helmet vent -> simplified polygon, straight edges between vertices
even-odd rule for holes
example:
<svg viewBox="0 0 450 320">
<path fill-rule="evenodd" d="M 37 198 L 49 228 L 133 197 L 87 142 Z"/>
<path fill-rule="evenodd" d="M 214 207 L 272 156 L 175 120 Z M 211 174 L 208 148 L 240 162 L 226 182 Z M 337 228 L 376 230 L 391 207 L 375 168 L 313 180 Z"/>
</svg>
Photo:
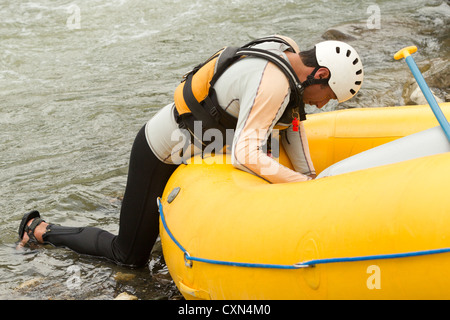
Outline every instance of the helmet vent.
<svg viewBox="0 0 450 320">
<path fill-rule="evenodd" d="M 355 85 L 361 85 L 361 81 L 357 81 L 356 80 Z"/>
<path fill-rule="evenodd" d="M 349 50 L 347 50 L 346 56 L 349 57 L 351 53 L 351 51 Z"/>
<path fill-rule="evenodd" d="M 339 54 L 340 52 L 340 47 L 336 47 L 336 53 Z"/>
<path fill-rule="evenodd" d="M 356 74 L 356 75 L 360 75 L 362 73 L 362 69 L 361 69 L 357 71 Z"/>
<path fill-rule="evenodd" d="M 354 95 L 357 93 L 352 89 L 350 89 L 351 94 Z"/>
<path fill-rule="evenodd" d="M 353 65 L 356 65 L 358 62 L 359 61 L 357 57 L 353 62 Z"/>
</svg>

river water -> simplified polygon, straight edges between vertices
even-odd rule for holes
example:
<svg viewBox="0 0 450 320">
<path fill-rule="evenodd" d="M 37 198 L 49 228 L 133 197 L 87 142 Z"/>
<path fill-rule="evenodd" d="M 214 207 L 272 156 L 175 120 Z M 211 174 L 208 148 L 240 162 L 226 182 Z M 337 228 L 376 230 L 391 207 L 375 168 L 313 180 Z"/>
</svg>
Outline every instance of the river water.
<svg viewBox="0 0 450 320">
<path fill-rule="evenodd" d="M 180 297 L 170 278 L 159 248 L 155 249 L 148 267 L 136 270 L 122 268 L 104 260 L 80 256 L 68 250 L 45 247 L 36 250 L 16 251 L 18 224 L 23 213 L 37 208 L 46 220 L 58 224 L 76 226 L 98 226 L 113 233 L 117 232 L 121 197 L 125 186 L 130 148 L 136 134 L 141 127 L 158 109 L 172 100 L 173 91 L 184 73 L 224 45 L 239 45 L 261 36 L 281 34 L 293 37 L 304 50 L 334 33 L 328 29 L 341 31 L 359 51 L 365 65 L 365 81 L 359 95 L 338 108 L 392 106 L 405 104 L 402 94 L 404 83 L 412 78 L 406 63 L 392 60 L 393 54 L 404 46 L 417 45 L 420 51 L 413 56 L 420 65 L 438 59 L 449 62 L 450 7 L 448 1 L 428 0 L 369 1 L 351 0 L 258 0 L 140 0 L 4 1 L 0 2 L 0 220 L 0 299 L 112 299 L 124 291 L 141 299 L 176 299 Z M 337 108 L 331 102 L 325 111 Z M 448 87 L 438 92 L 448 95 Z"/>
</svg>

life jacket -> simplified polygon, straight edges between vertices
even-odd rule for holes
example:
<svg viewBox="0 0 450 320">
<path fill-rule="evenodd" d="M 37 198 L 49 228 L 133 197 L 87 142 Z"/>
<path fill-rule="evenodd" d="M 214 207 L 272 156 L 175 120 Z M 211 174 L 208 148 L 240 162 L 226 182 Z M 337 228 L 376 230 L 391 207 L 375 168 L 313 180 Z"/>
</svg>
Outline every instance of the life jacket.
<svg viewBox="0 0 450 320">
<path fill-rule="evenodd" d="M 291 92 L 290 101 L 281 119 L 285 120 L 292 120 L 292 114 L 296 114 L 301 122 L 306 119 L 304 108 L 304 104 L 302 100 L 303 90 L 301 83 L 291 65 L 283 58 L 269 51 L 250 47 L 263 42 L 277 42 L 282 43 L 288 46 L 290 51 L 297 53 L 298 49 L 292 45 L 286 40 L 277 36 L 272 36 L 255 40 L 241 47 L 225 47 L 214 54 L 208 59 L 183 76 L 182 81 L 175 90 L 174 99 L 176 110 L 176 118 L 181 128 L 190 128 L 189 121 L 183 121 L 187 119 L 201 120 L 204 131 L 211 128 L 218 129 L 224 133 L 226 129 L 236 129 L 237 119 L 221 108 L 217 101 L 216 94 L 213 87 L 218 79 L 228 67 L 240 59 L 250 56 L 266 59 L 273 63 L 283 71 L 289 81 Z"/>
</svg>

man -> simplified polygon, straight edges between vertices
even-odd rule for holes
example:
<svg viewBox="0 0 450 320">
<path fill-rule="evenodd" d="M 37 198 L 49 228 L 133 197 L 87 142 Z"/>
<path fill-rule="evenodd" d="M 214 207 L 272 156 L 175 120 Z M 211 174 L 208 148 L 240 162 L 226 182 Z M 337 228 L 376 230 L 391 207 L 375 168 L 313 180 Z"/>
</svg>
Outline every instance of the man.
<svg viewBox="0 0 450 320">
<path fill-rule="evenodd" d="M 287 37 L 273 36 L 254 41 L 241 48 L 225 48 L 187 74 L 175 93 L 174 102 L 162 108 L 138 133 L 131 152 L 128 179 L 121 210 L 119 235 L 115 235 L 100 229 L 91 227 L 81 228 L 66 227 L 49 224 L 42 220 L 38 211 L 32 211 L 24 215 L 19 228 L 20 246 L 30 243 L 48 243 L 69 248 L 82 254 L 104 257 L 122 265 L 133 266 L 142 266 L 146 264 L 159 231 L 159 217 L 156 198 L 162 194 L 167 181 L 179 164 L 187 160 L 193 153 L 185 151 L 192 148 L 194 153 L 201 152 L 206 145 L 202 135 L 209 129 L 217 129 L 222 134 L 231 129 L 234 133 L 231 145 L 231 157 L 234 166 L 274 183 L 306 181 L 314 178 L 315 174 L 303 125 L 301 121 L 305 119 L 303 107 L 305 103 L 322 107 L 331 99 L 336 99 L 340 102 L 351 99 L 361 87 L 363 75 L 362 63 L 356 51 L 350 45 L 336 41 L 328 41 L 317 44 L 314 49 L 301 52 L 296 43 Z M 284 167 L 269 156 L 264 147 L 275 127 L 282 128 L 280 132 L 281 140 L 295 170 Z M 189 148 L 178 140 L 187 132 Z M 202 128 L 196 130 L 198 123 Z"/>
<path fill-rule="evenodd" d="M 226 112 L 225 116 L 237 118 L 237 123 L 229 125 L 236 131 L 232 145 L 232 161 L 236 167 L 253 173 L 273 183 L 304 181 L 315 177 L 315 171 L 309 153 L 308 145 L 302 122 L 298 124 L 297 132 L 291 122 L 303 112 L 295 105 L 290 107 L 293 92 L 286 74 L 274 64 L 263 58 L 249 56 L 232 64 L 214 83 L 215 104 Z M 330 99 L 337 99 L 341 102 L 353 97 L 361 86 L 363 77 L 362 64 L 356 51 L 347 44 L 336 41 L 328 41 L 320 43 L 312 50 L 300 52 L 297 45 L 288 37 L 267 37 L 265 42 L 256 41 L 254 48 L 264 49 L 282 57 L 293 69 L 301 87 L 302 102 L 322 108 Z M 178 128 L 180 121 L 179 114 L 187 107 L 180 92 L 184 89 L 180 84 L 175 95 L 175 103 L 165 107 L 147 123 L 146 137 L 152 150 L 163 163 L 178 164 L 183 161 L 183 153 L 180 149 L 183 144 L 177 144 L 176 139 L 168 140 Z M 290 170 L 269 157 L 263 148 L 274 127 L 285 128 L 281 133 L 282 143 L 296 171 Z M 209 66 L 205 65 L 192 77 L 194 87 L 196 75 Z M 204 75 L 200 75 L 200 86 L 204 86 Z M 198 116 L 187 110 L 195 115 L 189 120 L 197 120 Z M 190 132 L 194 132 L 193 128 L 186 124 Z M 201 140 L 201 137 L 194 137 L 194 141 Z"/>
</svg>

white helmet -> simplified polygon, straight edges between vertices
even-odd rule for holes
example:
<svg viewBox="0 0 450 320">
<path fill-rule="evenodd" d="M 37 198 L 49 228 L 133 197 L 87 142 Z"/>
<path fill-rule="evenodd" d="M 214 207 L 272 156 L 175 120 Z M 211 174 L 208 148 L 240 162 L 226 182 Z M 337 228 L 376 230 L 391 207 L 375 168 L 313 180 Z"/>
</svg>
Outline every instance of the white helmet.
<svg viewBox="0 0 450 320">
<path fill-rule="evenodd" d="M 353 97 L 361 87 L 363 80 L 363 68 L 361 60 L 355 49 L 346 43 L 339 41 L 325 41 L 316 44 L 316 57 L 318 64 L 322 67 L 328 68 L 331 74 L 328 83 L 330 87 L 337 97 L 339 102 L 345 101 Z"/>
</svg>

